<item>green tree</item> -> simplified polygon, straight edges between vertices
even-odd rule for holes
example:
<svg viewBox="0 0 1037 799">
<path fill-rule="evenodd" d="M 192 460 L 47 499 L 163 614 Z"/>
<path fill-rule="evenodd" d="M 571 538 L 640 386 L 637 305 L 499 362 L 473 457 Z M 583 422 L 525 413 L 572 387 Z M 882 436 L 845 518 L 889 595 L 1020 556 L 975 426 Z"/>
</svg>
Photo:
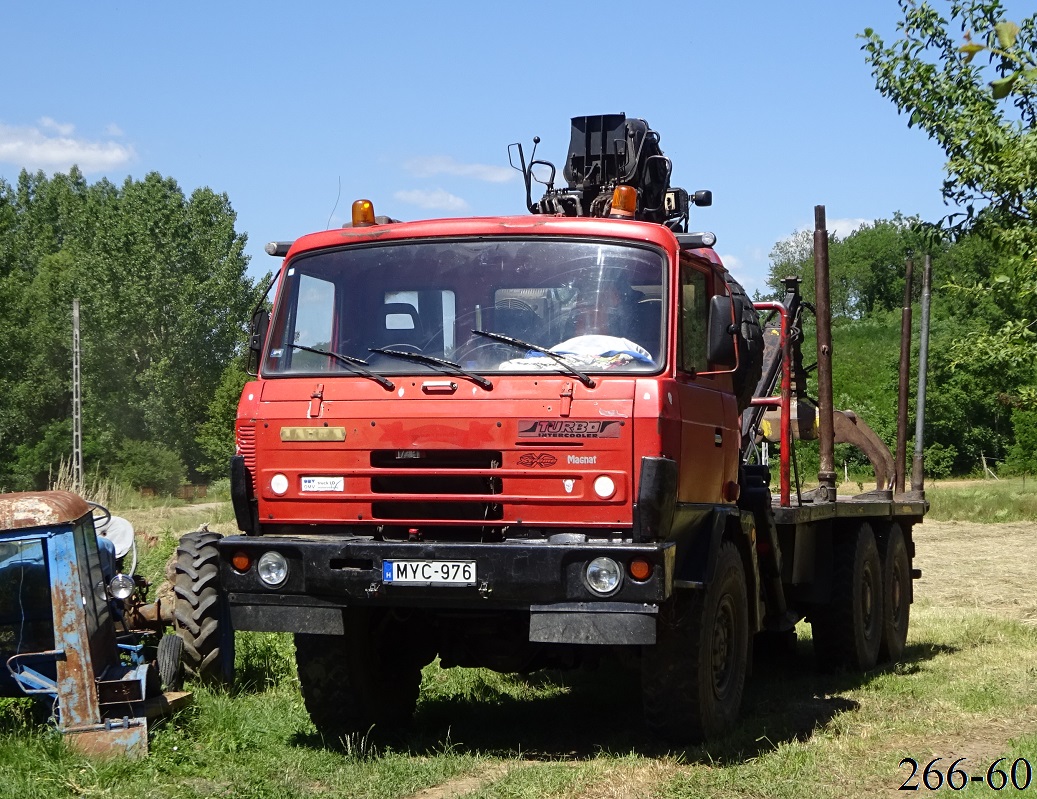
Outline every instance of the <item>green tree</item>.
<svg viewBox="0 0 1037 799">
<path fill-rule="evenodd" d="M 1017 408 L 1012 413 L 1012 423 L 1015 435 L 1015 442 L 1004 463 L 1004 469 L 1005 473 L 1026 474 L 1037 474 L 1037 410 Z"/>
<path fill-rule="evenodd" d="M 208 408 L 208 417 L 198 430 L 197 443 L 204 456 L 199 470 L 211 479 L 226 477 L 229 473 L 230 460 L 235 451 L 234 427 L 238 403 L 245 383 L 250 379 L 245 370 L 243 360 L 237 360 L 227 366 L 219 384 L 213 392 Z"/>
<path fill-rule="evenodd" d="M 837 319 L 861 319 L 874 312 L 900 309 L 903 300 L 905 261 L 912 252 L 918 251 L 922 243 L 917 232 L 921 220 L 896 213 L 893 218 L 863 225 L 844 239 L 840 239 L 833 233 L 829 234 L 830 301 L 833 317 Z M 812 301 L 815 295 L 813 251 L 813 232 L 800 231 L 775 246 L 770 255 L 771 263 L 767 284 L 776 299 L 782 295 L 781 280 L 789 276 L 801 277 L 803 295 Z"/>
<path fill-rule="evenodd" d="M 96 466 L 115 468 L 133 454 L 140 472 L 141 449 L 125 442 L 157 443 L 155 462 L 186 465 L 189 476 L 197 474 L 206 456 L 195 437 L 207 418 L 212 394 L 244 344 L 247 315 L 256 302 L 257 288 L 246 275 L 245 238 L 234 230 L 235 215 L 227 197 L 203 187 L 187 198 L 174 180 L 153 173 L 140 180 L 127 179 L 120 188 L 104 180 L 89 186 L 75 168 L 67 175 L 21 174 L 16 189 L 0 182 L 0 327 L 9 345 L 0 355 L 0 487 L 26 488 L 43 484 L 56 437 L 48 431 L 71 415 L 71 299 L 80 299 L 81 318 L 84 454 Z"/>
<path fill-rule="evenodd" d="M 971 231 L 989 239 L 1001 249 L 1000 270 L 987 281 L 958 287 L 971 290 L 998 285 L 1011 288 L 1020 305 L 1018 317 L 988 331 L 985 343 L 991 348 L 1013 351 L 1012 359 L 1033 363 L 1034 328 L 1037 323 L 1037 49 L 1037 13 L 1017 24 L 1005 18 L 1000 0 L 953 0 L 947 20 L 929 2 L 898 0 L 904 17 L 898 24 L 899 38 L 889 45 L 871 28 L 864 30 L 866 61 L 872 67 L 877 89 L 908 116 L 908 126 L 918 126 L 940 145 L 947 157 L 943 195 L 951 205 L 964 209 L 945 218 L 944 225 L 955 236 Z M 1032 372 L 1029 384 L 1018 387 L 1021 398 L 1037 401 Z"/>
<path fill-rule="evenodd" d="M 925 444 L 940 461 L 931 465 L 940 472 L 968 473 L 976 468 L 982 456 L 1002 458 L 1013 442 L 1012 405 L 1018 403 L 1022 388 L 1032 382 L 1032 350 L 996 346 L 993 339 L 1004 326 L 1016 324 L 1025 312 L 1027 299 L 1014 293 L 1011 282 L 996 279 L 1006 271 L 1004 255 L 996 244 L 979 234 L 969 234 L 951 243 L 932 241 L 933 281 Z M 834 349 L 833 374 L 836 407 L 854 410 L 892 447 L 895 442 L 900 330 L 905 261 L 911 253 L 915 263 L 914 297 L 919 298 L 925 241 L 921 237 L 919 220 L 899 215 L 864 226 L 842 240 L 830 235 L 829 250 Z M 812 233 L 801 233 L 774 246 L 769 284 L 775 291 L 786 274 L 802 277 L 804 298 L 814 300 Z M 863 463 L 856 453 L 847 454 L 852 466 Z M 813 326 L 808 317 L 805 331 L 811 341 Z M 973 290 L 986 282 L 994 288 L 990 291 Z M 917 365 L 917 335 L 911 362 Z M 914 318 L 916 331 L 919 318 L 917 306 Z"/>
</svg>

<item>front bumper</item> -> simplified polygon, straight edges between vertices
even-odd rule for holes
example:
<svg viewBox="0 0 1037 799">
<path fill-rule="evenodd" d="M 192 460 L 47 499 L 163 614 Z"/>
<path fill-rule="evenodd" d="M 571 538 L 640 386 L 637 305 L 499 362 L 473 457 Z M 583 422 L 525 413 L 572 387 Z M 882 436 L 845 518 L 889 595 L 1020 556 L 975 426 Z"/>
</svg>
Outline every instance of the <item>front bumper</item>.
<svg viewBox="0 0 1037 799">
<path fill-rule="evenodd" d="M 673 589 L 674 543 L 640 544 L 602 540 L 556 543 L 549 540 L 515 540 L 499 543 L 469 543 L 376 541 L 364 536 L 231 536 L 220 541 L 222 587 L 228 599 L 234 629 L 341 634 L 343 607 L 413 607 L 430 610 L 525 610 L 531 613 L 530 640 L 578 643 L 654 643 L 654 614 Z M 477 575 L 473 585 L 396 585 L 382 581 L 383 562 L 397 560 L 474 561 Z M 288 561 L 288 576 L 282 585 L 272 589 L 261 582 L 254 566 L 243 573 L 231 566 L 231 557 L 245 552 L 254 565 L 264 552 L 277 551 Z M 625 571 L 617 591 L 607 596 L 596 595 L 585 582 L 586 564 L 600 556 L 612 557 Z M 631 578 L 627 565 L 637 557 L 651 564 L 646 580 Z"/>
</svg>

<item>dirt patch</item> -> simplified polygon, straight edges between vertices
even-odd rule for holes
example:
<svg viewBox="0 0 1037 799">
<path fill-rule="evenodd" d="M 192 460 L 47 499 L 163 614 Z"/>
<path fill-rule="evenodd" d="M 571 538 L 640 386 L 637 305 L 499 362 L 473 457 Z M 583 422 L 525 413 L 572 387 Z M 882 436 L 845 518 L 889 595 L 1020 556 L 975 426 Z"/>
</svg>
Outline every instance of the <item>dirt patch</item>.
<svg viewBox="0 0 1037 799">
<path fill-rule="evenodd" d="M 450 799 L 472 793 L 498 780 L 515 768 L 521 765 L 529 765 L 528 763 L 522 764 L 514 762 L 496 764 L 471 774 L 453 779 L 439 785 L 427 788 L 410 795 L 407 799 Z"/>
<path fill-rule="evenodd" d="M 1037 544 L 1037 524 L 1025 522 L 994 524 L 928 520 L 913 530 L 916 549 L 914 567 L 922 569 L 922 579 L 915 582 L 915 601 L 937 608 L 971 608 L 1037 625 L 1037 593 L 1033 586 L 1033 553 Z"/>
<path fill-rule="evenodd" d="M 663 761 L 639 762 L 605 770 L 598 778 L 580 792 L 580 799 L 640 799 L 657 794 L 659 786 L 665 785 L 679 773 L 684 766 L 669 760 Z"/>
</svg>

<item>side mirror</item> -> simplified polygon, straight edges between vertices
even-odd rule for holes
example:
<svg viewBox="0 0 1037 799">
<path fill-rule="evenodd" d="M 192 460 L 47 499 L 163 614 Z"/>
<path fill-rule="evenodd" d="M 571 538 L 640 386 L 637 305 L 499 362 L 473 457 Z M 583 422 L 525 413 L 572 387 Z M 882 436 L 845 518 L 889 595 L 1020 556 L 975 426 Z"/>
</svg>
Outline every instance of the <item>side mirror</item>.
<svg viewBox="0 0 1037 799">
<path fill-rule="evenodd" d="M 533 180 L 552 189 L 554 184 L 556 173 L 556 169 L 554 165 L 549 162 L 541 160 L 535 160 L 530 162 L 529 169 Z"/>
<path fill-rule="evenodd" d="M 735 336 L 737 332 L 734 315 L 733 301 L 730 296 L 717 295 L 711 298 L 708 325 L 707 351 L 706 356 L 709 363 L 719 367 L 734 368 L 737 364 L 737 352 Z"/>
<path fill-rule="evenodd" d="M 270 313 L 262 303 L 253 315 L 250 327 L 249 356 L 247 372 L 254 377 L 258 372 L 259 361 L 270 322 Z"/>
</svg>

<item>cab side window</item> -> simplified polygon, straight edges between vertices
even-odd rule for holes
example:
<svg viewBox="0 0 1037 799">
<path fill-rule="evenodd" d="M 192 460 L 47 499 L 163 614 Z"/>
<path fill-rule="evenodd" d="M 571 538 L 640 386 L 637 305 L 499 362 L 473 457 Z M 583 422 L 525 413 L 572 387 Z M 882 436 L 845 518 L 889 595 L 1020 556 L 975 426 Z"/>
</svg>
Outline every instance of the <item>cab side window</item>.
<svg viewBox="0 0 1037 799">
<path fill-rule="evenodd" d="M 707 275 L 694 267 L 691 263 L 685 261 L 680 265 L 681 283 L 679 320 L 679 366 L 682 371 L 691 373 L 707 370 L 706 353 L 709 290 Z"/>
</svg>

